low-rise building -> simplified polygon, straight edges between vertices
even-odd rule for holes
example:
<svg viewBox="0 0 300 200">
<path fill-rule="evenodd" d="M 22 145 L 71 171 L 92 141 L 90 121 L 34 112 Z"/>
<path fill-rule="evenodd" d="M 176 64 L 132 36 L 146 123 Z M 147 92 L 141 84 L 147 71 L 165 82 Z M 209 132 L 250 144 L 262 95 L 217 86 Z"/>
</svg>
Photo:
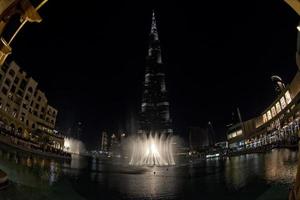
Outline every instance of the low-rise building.
<svg viewBox="0 0 300 200">
<path fill-rule="evenodd" d="M 13 61 L 9 64 L 5 63 L 0 68 L 0 119 L 5 126 L 11 131 L 25 138 L 35 138 L 47 137 L 52 145 L 57 148 L 63 148 L 63 137 L 54 132 L 55 124 L 58 111 L 48 103 L 47 96 L 38 87 L 38 83 L 24 71 Z"/>
</svg>

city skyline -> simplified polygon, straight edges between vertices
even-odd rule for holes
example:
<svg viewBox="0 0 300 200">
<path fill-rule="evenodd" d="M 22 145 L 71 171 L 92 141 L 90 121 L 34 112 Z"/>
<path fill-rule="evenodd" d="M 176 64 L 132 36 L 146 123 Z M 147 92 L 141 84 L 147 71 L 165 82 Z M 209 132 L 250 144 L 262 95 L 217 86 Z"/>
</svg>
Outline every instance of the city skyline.
<svg viewBox="0 0 300 200">
<path fill-rule="evenodd" d="M 67 9 L 67 5 L 63 3 L 58 6 L 56 2 L 50 1 L 40 12 L 45 19 L 41 26 L 31 26 L 24 29 L 22 35 L 16 39 L 15 51 L 11 57 L 37 79 L 59 111 L 58 126 L 66 128 L 77 121 L 82 121 L 88 128 L 83 139 L 93 146 L 93 141 L 100 137 L 101 130 L 126 127 L 125 121 L 130 112 L 137 113 L 140 105 L 145 54 L 146 54 L 151 12 L 155 9 L 159 22 L 158 26 L 163 54 L 167 70 L 167 84 L 170 93 L 171 113 L 175 126 L 175 132 L 186 137 L 187 126 L 206 126 L 209 120 L 216 127 L 218 138 L 225 138 L 225 126 L 230 122 L 231 114 L 238 106 L 244 119 L 248 119 L 262 111 L 276 96 L 270 77 L 275 74 L 281 76 L 285 82 L 289 82 L 297 68 L 294 59 L 296 35 L 297 15 L 283 2 L 252 2 L 243 12 L 238 10 L 242 5 L 231 3 L 219 3 L 229 11 L 209 10 L 216 7 L 213 3 L 203 3 L 202 7 L 174 4 L 169 8 L 150 5 L 135 11 L 130 5 L 117 7 L 110 5 L 103 5 L 104 10 L 99 14 L 94 14 L 93 9 L 84 12 L 77 22 L 72 19 L 77 13 Z M 82 29 L 76 29 L 80 21 L 91 19 Z M 100 49 L 91 54 L 90 49 Z M 251 9 L 256 9 L 255 14 L 251 15 Z M 29 42 L 27 38 L 35 38 Z M 73 4 L 79 9 L 80 5 Z M 229 14 L 222 19 L 225 13 Z M 218 20 L 212 19 L 214 15 Z M 45 65 L 44 60 L 49 60 Z M 63 15 L 66 11 L 68 16 Z"/>
<path fill-rule="evenodd" d="M 249 2 L 208 1 L 194 3 L 179 1 L 163 5 L 162 2 L 150 1 L 142 4 L 126 2 L 107 4 L 95 1 L 83 2 L 72 2 L 49 0 L 0 0 L 0 199 L 192 199 L 286 199 L 293 200 L 300 199 L 300 162 L 299 158 L 300 132 L 300 0 L 266 1 L 256 0 Z"/>
</svg>

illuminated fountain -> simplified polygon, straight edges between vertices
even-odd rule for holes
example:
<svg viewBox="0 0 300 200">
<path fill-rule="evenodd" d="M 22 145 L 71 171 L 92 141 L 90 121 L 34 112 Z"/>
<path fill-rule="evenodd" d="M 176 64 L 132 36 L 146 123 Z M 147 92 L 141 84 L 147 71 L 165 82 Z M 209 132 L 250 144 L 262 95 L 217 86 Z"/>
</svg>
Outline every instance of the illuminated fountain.
<svg viewBox="0 0 300 200">
<path fill-rule="evenodd" d="M 132 148 L 131 157 L 129 164 L 131 165 L 144 166 L 142 165 L 151 166 L 162 166 L 175 165 L 175 163 L 173 155 L 173 151 L 174 137 L 170 135 L 166 136 L 165 134 L 161 134 L 155 133 L 154 135 L 148 134 L 137 135 L 131 139 L 129 143 L 131 148 Z"/>
<path fill-rule="evenodd" d="M 70 153 L 75 154 L 82 154 L 86 153 L 85 145 L 84 145 L 82 141 L 72 138 L 66 138 L 68 137 L 64 138 L 64 150 Z"/>
</svg>

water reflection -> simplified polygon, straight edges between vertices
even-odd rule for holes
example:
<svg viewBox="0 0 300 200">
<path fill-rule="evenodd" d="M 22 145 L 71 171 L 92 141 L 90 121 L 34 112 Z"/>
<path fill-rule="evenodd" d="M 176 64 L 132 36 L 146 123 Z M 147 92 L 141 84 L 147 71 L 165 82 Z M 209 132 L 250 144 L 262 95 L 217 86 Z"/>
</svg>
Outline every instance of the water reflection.
<svg viewBox="0 0 300 200">
<path fill-rule="evenodd" d="M 295 175 L 297 170 L 297 165 L 294 165 L 295 162 L 297 162 L 298 158 L 297 152 L 284 149 L 285 150 L 278 151 L 274 150 L 270 153 L 266 154 L 265 159 L 265 179 L 269 182 L 275 182 L 290 183 L 295 179 Z"/>
<path fill-rule="evenodd" d="M 7 172 L 11 180 L 18 185 L 0 193 L 12 199 L 17 199 L 21 194 L 26 196 L 36 195 L 37 199 L 47 196 L 48 199 L 80 198 L 89 199 L 186 199 L 196 199 L 200 196 L 206 199 L 218 199 L 227 195 L 231 199 L 256 199 L 266 190 L 274 185 L 283 184 L 290 184 L 294 179 L 296 172 L 296 164 L 298 156 L 297 152 L 286 150 L 274 150 L 266 154 L 255 154 L 239 156 L 223 159 L 213 159 L 191 163 L 185 162 L 181 162 L 177 166 L 167 167 L 132 167 L 127 165 L 128 161 L 103 159 L 91 159 L 79 156 L 73 157 L 71 162 L 58 161 L 45 159 L 28 154 L 9 149 L 0 149 L 0 168 Z M 276 192 L 287 192 L 282 196 L 287 195 L 288 189 Z M 246 196 L 243 194 L 247 192 Z"/>
<path fill-rule="evenodd" d="M 8 149 L 5 150 L 1 149 L 0 152 L 0 168 L 7 172 L 9 176 L 10 180 L 16 183 L 23 184 L 34 187 L 46 187 L 53 184 L 58 178 L 60 171 L 57 163 L 51 160 L 48 160 L 36 157 L 30 154 L 26 154 L 12 150 Z"/>
<path fill-rule="evenodd" d="M 255 181 L 261 181 L 257 179 L 264 179 L 268 183 L 274 182 L 278 183 L 289 184 L 293 183 L 296 174 L 297 168 L 298 152 L 292 151 L 285 149 L 280 150 L 274 150 L 266 154 L 252 154 L 239 156 L 235 157 L 227 158 L 226 162 L 225 175 L 225 179 L 228 187 L 232 187 L 237 190 L 238 189 L 244 187 L 247 183 Z"/>
</svg>

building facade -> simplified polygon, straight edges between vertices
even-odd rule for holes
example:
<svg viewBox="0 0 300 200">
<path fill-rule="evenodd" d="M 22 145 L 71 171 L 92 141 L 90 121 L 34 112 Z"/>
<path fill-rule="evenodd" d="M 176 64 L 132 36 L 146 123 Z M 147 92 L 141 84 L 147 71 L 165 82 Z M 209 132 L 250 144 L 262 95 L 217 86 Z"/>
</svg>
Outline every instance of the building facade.
<svg viewBox="0 0 300 200">
<path fill-rule="evenodd" d="M 300 116 L 300 72 L 298 71 L 296 75 L 292 81 L 281 93 L 273 102 L 273 103 L 258 116 L 249 120 L 236 124 L 228 130 L 227 138 L 229 142 L 229 148 L 254 148 L 265 145 L 281 143 L 287 143 L 291 144 L 296 141 L 297 136 L 299 128 Z"/>
<path fill-rule="evenodd" d="M 173 132 L 171 125 L 171 121 L 169 109 L 169 102 L 167 98 L 167 92 L 165 78 L 165 74 L 163 71 L 163 66 L 161 52 L 160 43 L 158 35 L 155 16 L 153 11 L 152 20 L 152 24 L 150 34 L 150 39 L 148 53 L 146 60 L 145 76 L 141 108 L 140 118 L 139 123 L 140 127 L 139 132 L 145 132 L 147 133 L 151 132 L 168 133 L 168 134 Z"/>
<path fill-rule="evenodd" d="M 273 144 L 294 144 L 298 141 L 298 137 L 300 122 L 300 55 L 300 32 L 298 32 L 297 50 L 296 57 L 296 61 L 298 69 L 290 84 L 288 84 L 279 91 L 281 91 L 277 97 L 260 115 L 249 120 L 238 123 L 228 129 L 227 138 L 229 143 L 229 147 L 233 149 L 253 148 Z"/>
<path fill-rule="evenodd" d="M 63 148 L 63 137 L 57 135 L 54 130 L 58 111 L 53 106 L 49 105 L 46 95 L 38 87 L 38 83 L 24 71 L 13 61 L 9 64 L 5 63 L 0 67 L 0 120 L 2 124 L 11 131 L 25 138 L 34 137 L 42 137 L 47 136 L 56 148 Z"/>
<path fill-rule="evenodd" d="M 101 143 L 100 150 L 103 152 L 107 152 L 108 150 L 108 144 L 109 140 L 108 142 L 108 136 L 107 132 L 103 131 L 101 137 Z"/>
</svg>

